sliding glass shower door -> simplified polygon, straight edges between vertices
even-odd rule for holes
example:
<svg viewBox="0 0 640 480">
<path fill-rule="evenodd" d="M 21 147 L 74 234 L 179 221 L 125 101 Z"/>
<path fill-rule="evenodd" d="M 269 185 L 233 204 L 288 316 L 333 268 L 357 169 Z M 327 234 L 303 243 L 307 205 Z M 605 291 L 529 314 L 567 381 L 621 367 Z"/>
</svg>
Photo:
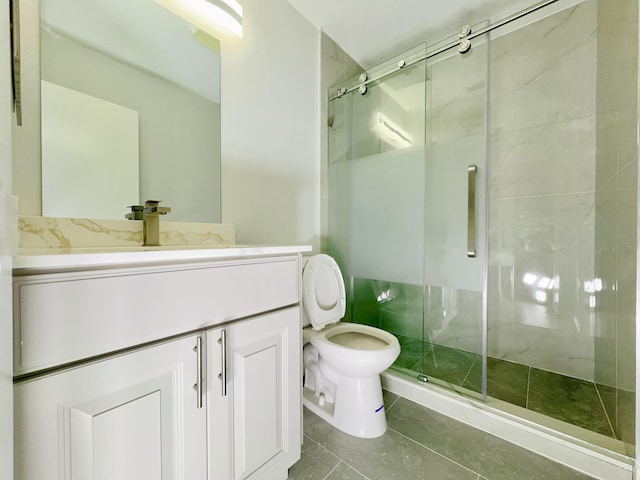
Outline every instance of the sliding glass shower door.
<svg viewBox="0 0 640 480">
<path fill-rule="evenodd" d="M 467 395 L 480 395 L 497 409 L 630 457 L 635 455 L 635 405 L 638 173 L 638 43 L 638 16 L 639 0 L 621 0 L 614 10 L 603 0 L 587 0 L 566 5 L 535 7 L 493 23 L 490 27 L 476 26 L 439 44 L 410 51 L 331 91 L 329 141 L 329 251 L 341 264 L 349 290 L 349 320 L 386 329 L 398 337 L 403 351 L 392 369 L 417 381 L 439 384 Z M 491 30 L 491 52 L 485 35 L 473 36 Z"/>
<path fill-rule="evenodd" d="M 468 52 L 461 54 L 456 47 L 428 57 L 426 170 L 425 181 L 425 242 L 424 265 L 425 305 L 425 338 L 432 349 L 415 368 L 428 377 L 437 379 L 456 389 L 461 388 L 481 394 L 486 363 L 485 311 L 486 239 L 487 117 L 487 84 L 488 44 L 484 38 L 475 38 Z M 436 45 L 430 51 L 437 51 L 440 46 Z"/>
<path fill-rule="evenodd" d="M 329 226 L 328 249 L 341 266 L 349 292 L 348 320 L 381 328 L 398 336 L 402 351 L 393 368 L 398 372 L 423 382 L 433 382 L 467 393 L 482 393 L 485 308 L 484 293 L 486 254 L 486 190 L 487 44 L 482 38 L 473 40 L 472 49 L 462 55 L 458 50 L 420 47 L 395 58 L 332 91 L 329 112 Z"/>
</svg>

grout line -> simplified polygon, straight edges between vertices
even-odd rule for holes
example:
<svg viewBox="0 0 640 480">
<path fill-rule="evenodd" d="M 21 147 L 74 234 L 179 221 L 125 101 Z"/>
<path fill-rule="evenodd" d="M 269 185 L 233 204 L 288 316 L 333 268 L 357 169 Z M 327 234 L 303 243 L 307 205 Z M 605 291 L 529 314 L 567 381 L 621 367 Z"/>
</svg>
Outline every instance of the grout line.
<svg viewBox="0 0 640 480">
<path fill-rule="evenodd" d="M 471 365 L 460 386 L 463 386 L 467 379 L 470 373 L 477 361 L 480 356 L 478 355 L 476 355 L 476 357 Z M 481 375 L 482 377 L 482 374 Z"/>
<path fill-rule="evenodd" d="M 338 462 L 329 473 L 325 479 L 337 468 L 340 463 L 343 463 L 356 472 L 362 476 L 365 480 L 371 480 L 367 476 L 361 473 L 361 472 L 345 461 L 333 452 L 324 446 L 320 443 L 316 441 L 308 435 L 305 434 L 303 435 L 310 439 L 320 447 L 338 460 Z"/>
<path fill-rule="evenodd" d="M 370 480 L 370 478 L 363 474 L 358 470 L 348 463 L 341 459 L 338 460 L 340 460 L 336 466 L 329 473 L 325 479 L 329 477 L 338 467 L 341 463 L 345 465 L 357 473 L 363 478 L 366 480 Z M 337 457 L 338 458 L 340 458 L 331 452 L 328 452 Z"/>
<path fill-rule="evenodd" d="M 331 474 L 335 471 L 342 462 L 343 461 L 339 461 L 331 470 L 324 478 L 323 480 L 324 480 L 328 479 Z"/>
<path fill-rule="evenodd" d="M 343 463 L 360 475 L 366 480 L 371 480 L 371 479 L 355 468 L 351 465 L 346 462 L 342 461 L 340 462 Z"/>
<path fill-rule="evenodd" d="M 528 409 L 529 407 L 529 395 L 530 389 L 531 369 L 531 365 L 530 367 L 529 365 L 528 370 L 527 387 L 525 405 L 525 409 Z"/>
<path fill-rule="evenodd" d="M 598 388 L 596 383 L 594 382 L 593 384 L 597 394 L 603 411 L 608 423 L 614 438 L 614 439 L 619 440 L 620 440 L 616 434 L 606 408 L 605 409 L 604 403 L 601 396 Z"/>
<path fill-rule="evenodd" d="M 410 369 L 411 370 L 416 372 L 417 373 L 418 373 L 416 369 L 419 364 L 425 360 L 427 356 L 432 352 L 430 351 L 421 357 Z"/>
<path fill-rule="evenodd" d="M 464 468 L 464 469 L 481 477 L 481 474 L 452 459 L 429 447 L 424 445 L 412 438 L 388 426 L 387 429 L 392 431 L 410 441 L 437 455 L 460 467 Z"/>
<path fill-rule="evenodd" d="M 401 397 L 398 395 L 397 394 L 396 398 L 387 409 L 385 406 L 385 412 L 388 412 L 395 404 Z"/>
<path fill-rule="evenodd" d="M 595 188 L 594 190 L 587 190 L 574 192 L 564 193 L 551 193 L 538 195 L 528 194 L 530 195 L 517 196 L 511 195 L 513 196 L 497 197 L 493 198 L 493 200 L 503 201 L 506 200 L 511 200 L 532 199 L 549 197 L 568 196 L 574 196 L 588 194 L 592 194 L 596 192 Z"/>
<path fill-rule="evenodd" d="M 341 461 L 341 459 L 327 448 L 325 447 L 320 443 L 314 440 L 306 434 L 305 435 L 324 450 L 331 454 L 333 456 L 338 460 Z"/>
<path fill-rule="evenodd" d="M 402 433 L 388 426 L 387 429 L 392 431 L 410 441 L 458 466 L 477 475 L 479 480 L 485 479 L 478 473 L 450 458 L 426 446 Z M 306 434 L 303 434 L 334 457 L 339 460 L 339 463 L 334 467 L 330 473 L 336 469 L 340 463 L 343 463 L 359 474 L 366 480 L 370 480 L 368 477 L 341 458 L 336 454 Z M 398 397 L 397 401 L 401 397 Z"/>
</svg>

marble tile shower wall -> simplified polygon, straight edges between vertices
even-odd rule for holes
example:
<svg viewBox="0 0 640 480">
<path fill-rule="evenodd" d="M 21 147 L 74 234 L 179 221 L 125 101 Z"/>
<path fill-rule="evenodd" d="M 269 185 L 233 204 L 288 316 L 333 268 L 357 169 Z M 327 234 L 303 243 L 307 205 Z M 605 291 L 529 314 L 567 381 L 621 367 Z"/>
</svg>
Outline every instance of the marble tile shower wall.
<svg viewBox="0 0 640 480">
<path fill-rule="evenodd" d="M 327 240 L 329 220 L 329 207 L 328 203 L 329 193 L 328 180 L 329 176 L 328 171 L 329 164 L 344 158 L 346 142 L 345 134 L 347 129 L 340 127 L 345 125 L 345 112 L 339 109 L 329 113 L 329 103 L 323 99 L 321 103 L 321 150 L 320 155 L 321 163 L 321 251 L 327 251 Z M 359 65 L 325 33 L 321 33 L 321 86 L 320 91 L 324 96 L 330 87 L 346 80 L 362 72 L 363 68 Z M 331 115 L 336 126 L 335 130 L 343 135 L 333 135 L 330 143 L 328 139 L 328 120 Z M 330 156 L 329 148 L 333 152 L 343 152 L 342 155 L 337 155 Z"/>
<path fill-rule="evenodd" d="M 590 381 L 594 380 L 594 354 L 595 316 L 591 290 L 595 277 L 594 265 L 596 216 L 596 169 L 597 1 L 584 2 L 492 40 L 491 47 L 489 223 L 488 352 L 491 356 Z"/>
<path fill-rule="evenodd" d="M 637 182 L 637 142 L 636 135 L 638 116 L 638 50 L 635 41 L 623 49 L 619 47 L 638 35 L 638 0 L 617 1 L 614 8 L 605 8 L 609 3 L 601 0 L 598 11 L 598 61 L 596 103 L 597 120 L 596 133 L 596 163 L 595 278 L 599 279 L 598 289 L 594 294 L 596 300 L 595 315 L 596 340 L 595 345 L 595 379 L 611 422 L 619 438 L 629 444 L 634 444 L 634 423 L 635 347 L 635 329 Z"/>
</svg>

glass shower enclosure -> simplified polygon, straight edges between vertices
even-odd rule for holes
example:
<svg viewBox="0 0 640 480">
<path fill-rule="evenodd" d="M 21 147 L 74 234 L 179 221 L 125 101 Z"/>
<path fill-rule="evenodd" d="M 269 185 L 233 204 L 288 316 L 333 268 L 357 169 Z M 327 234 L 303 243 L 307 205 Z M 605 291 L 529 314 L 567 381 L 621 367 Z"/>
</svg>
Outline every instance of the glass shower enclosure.
<svg viewBox="0 0 640 480">
<path fill-rule="evenodd" d="M 327 250 L 340 264 L 348 291 L 347 320 L 381 328 L 396 335 L 403 349 L 391 372 L 416 382 L 436 385 L 514 411 L 526 419 L 629 456 L 634 456 L 636 233 L 637 198 L 638 44 L 623 39 L 638 39 L 638 0 L 623 0 L 612 10 L 601 0 L 590 0 L 539 14 L 535 20 L 524 18 L 473 38 L 469 47 L 450 38 L 437 45 L 420 46 L 333 88 L 329 91 L 329 200 Z M 481 32 L 486 23 L 469 28 Z"/>
<path fill-rule="evenodd" d="M 454 49 L 427 57 L 427 48 L 422 46 L 391 60 L 341 87 L 330 103 L 329 166 L 329 253 L 336 258 L 344 272 L 349 297 L 348 320 L 381 328 L 395 334 L 400 342 L 402 351 L 393 368 L 400 374 L 425 382 L 435 382 L 471 394 L 482 395 L 482 371 L 486 354 L 483 344 L 485 313 L 483 292 L 486 274 L 487 74 L 487 41 L 480 38 L 474 40 L 473 54 L 461 55 Z"/>
</svg>

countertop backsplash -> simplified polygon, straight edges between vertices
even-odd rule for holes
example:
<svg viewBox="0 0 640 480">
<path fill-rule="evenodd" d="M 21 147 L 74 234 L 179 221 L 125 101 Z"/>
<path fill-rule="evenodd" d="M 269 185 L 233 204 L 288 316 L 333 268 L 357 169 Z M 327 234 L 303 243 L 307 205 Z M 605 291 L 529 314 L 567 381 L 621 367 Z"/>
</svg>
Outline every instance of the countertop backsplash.
<svg viewBox="0 0 640 480">
<path fill-rule="evenodd" d="M 143 222 L 139 220 L 104 220 L 81 218 L 67 218 L 28 216 L 20 216 L 18 220 L 18 254 L 28 253 L 34 250 L 53 249 L 62 251 L 71 249 L 105 247 L 104 248 L 141 246 L 143 241 Z M 235 225 L 229 224 L 172 222 L 160 221 L 160 243 L 164 246 L 183 246 L 187 245 L 214 246 L 235 245 Z"/>
</svg>

